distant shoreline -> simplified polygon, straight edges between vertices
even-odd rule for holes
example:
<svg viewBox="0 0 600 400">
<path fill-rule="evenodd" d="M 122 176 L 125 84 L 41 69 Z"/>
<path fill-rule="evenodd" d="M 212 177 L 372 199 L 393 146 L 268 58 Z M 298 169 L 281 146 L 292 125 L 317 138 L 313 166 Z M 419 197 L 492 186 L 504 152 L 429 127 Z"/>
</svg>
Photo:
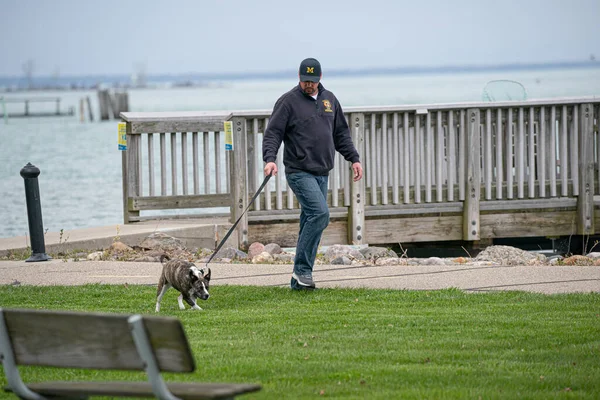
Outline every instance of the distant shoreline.
<svg viewBox="0 0 600 400">
<path fill-rule="evenodd" d="M 141 88 L 168 84 L 172 87 L 214 87 L 214 82 L 248 80 L 267 80 L 284 79 L 295 75 L 297 71 L 285 70 L 279 71 L 253 72 L 203 73 L 169 74 L 151 74 L 141 77 L 141 83 L 135 81 L 140 79 L 129 74 L 97 75 L 68 75 L 59 77 L 45 76 L 32 76 L 29 81 L 25 76 L 0 76 L 0 91 L 7 92 L 29 90 L 77 90 L 96 89 L 100 87 L 133 88 Z M 333 78 L 337 77 L 397 75 L 450 74 L 481 72 L 491 72 L 575 69 L 593 69 L 600 68 L 600 62 L 593 60 L 574 62 L 520 63 L 485 65 L 414 66 L 348 69 L 331 69 L 327 71 L 327 76 Z"/>
</svg>

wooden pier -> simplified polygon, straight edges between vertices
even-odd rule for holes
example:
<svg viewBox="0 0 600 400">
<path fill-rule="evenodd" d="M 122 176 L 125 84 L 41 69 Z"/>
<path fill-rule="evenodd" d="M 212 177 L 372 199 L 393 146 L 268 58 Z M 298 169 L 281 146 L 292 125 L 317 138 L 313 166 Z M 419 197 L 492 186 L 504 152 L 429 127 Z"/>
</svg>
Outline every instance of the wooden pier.
<svg viewBox="0 0 600 400">
<path fill-rule="evenodd" d="M 67 111 L 61 111 L 60 106 L 61 98 L 55 97 L 43 97 L 21 98 L 6 98 L 0 97 L 0 104 L 3 105 L 0 109 L 0 114 L 4 119 L 5 117 L 12 118 L 42 117 L 61 116 L 73 116 L 75 113 L 74 107 L 70 107 Z M 55 103 L 55 111 L 37 111 L 31 109 L 34 103 Z M 21 103 L 24 105 L 23 112 L 7 112 L 4 104 L 8 103 Z"/>
<path fill-rule="evenodd" d="M 330 174 L 328 199 L 331 221 L 323 236 L 322 244 L 399 244 L 446 241 L 483 242 L 499 238 L 591 236 L 600 233 L 600 140 L 598 129 L 600 99 L 592 97 L 500 102 L 349 108 L 345 111 L 366 175 L 360 182 L 352 182 L 350 164 L 337 154 L 334 168 Z M 239 217 L 263 179 L 262 138 L 271 110 L 223 113 L 120 113 L 127 126 L 127 151 L 123 152 L 124 223 L 156 218 L 141 214 L 151 210 L 199 209 L 206 215 L 222 215 L 224 206 L 232 221 Z M 281 149 L 277 161 L 280 174 L 272 180 L 237 227 L 237 242 L 242 249 L 255 241 L 295 246 L 300 209 L 286 182 Z M 225 151 L 224 121 L 232 121 L 232 151 Z M 170 217 L 187 218 L 184 212 Z"/>
</svg>

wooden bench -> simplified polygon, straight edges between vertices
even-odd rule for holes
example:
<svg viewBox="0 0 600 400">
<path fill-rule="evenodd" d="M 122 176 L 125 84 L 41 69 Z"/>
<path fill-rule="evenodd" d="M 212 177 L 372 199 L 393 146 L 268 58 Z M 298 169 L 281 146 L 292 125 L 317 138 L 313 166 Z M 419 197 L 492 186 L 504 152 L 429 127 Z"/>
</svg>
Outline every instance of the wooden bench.
<svg viewBox="0 0 600 400">
<path fill-rule="evenodd" d="M 194 372 L 195 363 L 181 322 L 176 318 L 151 316 L 14 309 L 0 309 L 0 357 L 8 383 L 6 391 L 14 393 L 21 398 L 38 400 L 50 398 L 85 398 L 96 395 L 102 396 L 153 397 L 164 399 L 230 399 L 237 395 L 261 390 L 260 385 L 251 384 L 187 383 L 165 383 L 160 372 Z M 65 381 L 24 384 L 18 372 L 18 365 L 92 369 L 137 370 L 147 372 L 148 382 L 83 382 Z"/>
</svg>

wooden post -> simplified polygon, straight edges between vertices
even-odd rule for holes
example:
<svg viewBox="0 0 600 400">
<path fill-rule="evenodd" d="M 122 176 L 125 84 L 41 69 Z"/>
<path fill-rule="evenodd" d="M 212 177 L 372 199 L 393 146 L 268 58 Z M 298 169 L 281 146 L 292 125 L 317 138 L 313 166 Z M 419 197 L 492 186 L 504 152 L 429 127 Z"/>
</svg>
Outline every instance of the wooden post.
<svg viewBox="0 0 600 400">
<path fill-rule="evenodd" d="M 4 97 L 2 97 L 1 96 L 0 101 L 2 105 L 2 111 L 5 124 L 9 123 L 8 122 L 8 114 L 6 110 L 6 103 Z"/>
<path fill-rule="evenodd" d="M 115 92 L 114 97 L 113 107 L 114 109 L 115 118 L 119 118 L 120 113 L 123 112 L 127 112 L 129 111 L 128 102 L 128 93 L 126 92 Z"/>
<path fill-rule="evenodd" d="M 357 182 L 353 182 L 353 174 L 350 172 L 348 181 L 346 184 L 350 186 L 351 190 L 350 203 L 350 207 L 348 211 L 348 240 L 349 244 L 359 245 L 366 242 L 365 217 L 364 213 L 365 209 L 366 192 L 365 187 L 365 177 Z M 350 115 L 350 128 L 353 142 L 363 162 L 365 158 L 365 145 L 364 141 L 365 131 L 365 121 L 364 114 L 360 113 Z"/>
<path fill-rule="evenodd" d="M 57 98 L 56 101 L 56 115 L 60 115 L 60 98 Z"/>
<path fill-rule="evenodd" d="M 574 115 L 573 118 L 579 118 L 579 132 L 575 132 L 579 137 L 579 195 L 577 198 L 577 233 L 581 235 L 590 235 L 595 233 L 594 214 L 594 120 L 594 108 L 592 104 L 582 104 L 579 111 L 579 115 Z"/>
<path fill-rule="evenodd" d="M 129 112 L 129 101 L 128 92 L 125 92 L 122 94 L 123 98 L 123 103 L 120 111 L 123 112 Z"/>
<path fill-rule="evenodd" d="M 110 119 L 109 112 L 109 101 L 108 97 L 109 95 L 108 90 L 98 90 L 98 95 L 100 114 L 100 120 L 108 120 Z"/>
<path fill-rule="evenodd" d="M 127 122 L 126 131 L 127 129 L 127 150 L 122 151 L 122 168 L 124 219 L 124 223 L 127 224 L 139 220 L 139 211 L 131 211 L 129 197 L 139 197 L 141 192 L 140 177 L 140 165 L 141 161 L 140 154 L 141 138 L 139 134 L 132 134 L 131 122 Z"/>
<path fill-rule="evenodd" d="M 89 118 L 90 121 L 92 121 L 94 120 L 93 115 L 91 104 L 91 101 L 89 96 L 86 97 L 86 98 L 88 110 Z"/>
<path fill-rule="evenodd" d="M 247 182 L 246 176 L 247 160 L 247 150 L 246 146 L 247 134 L 246 119 L 243 117 L 236 117 L 232 118 L 233 125 L 232 129 L 233 137 L 233 150 L 230 157 L 231 163 L 230 169 L 231 173 L 230 187 L 231 199 L 231 209 L 230 214 L 232 223 L 238 220 L 248 205 Z M 240 221 L 237 227 L 237 247 L 243 249 L 247 249 L 249 245 L 248 240 L 248 218 L 246 213 Z"/>
<path fill-rule="evenodd" d="M 480 209 L 481 170 L 480 161 L 480 113 L 479 109 L 467 109 L 466 124 L 467 124 L 466 151 L 467 160 L 466 171 L 466 194 L 463 206 L 463 240 L 472 241 L 480 240 L 480 217 L 479 213 Z"/>
<path fill-rule="evenodd" d="M 129 190 L 128 163 L 127 150 L 121 150 L 122 162 L 122 189 L 123 211 L 123 220 L 124 224 L 129 224 L 129 215 L 128 198 Z M 127 123 L 127 130 L 130 130 L 130 123 Z M 98 92 L 98 93 L 100 97 L 100 92 Z"/>
<path fill-rule="evenodd" d="M 84 114 L 85 116 L 84 103 L 84 99 L 82 98 L 80 98 L 79 105 L 79 112 L 80 122 L 82 122 L 83 123 L 85 119 Z"/>
<path fill-rule="evenodd" d="M 111 111 L 113 116 L 116 119 L 120 118 L 119 117 L 118 105 L 119 97 L 119 93 L 114 93 L 114 95 L 107 91 L 107 96 L 109 104 L 109 115 Z"/>
</svg>

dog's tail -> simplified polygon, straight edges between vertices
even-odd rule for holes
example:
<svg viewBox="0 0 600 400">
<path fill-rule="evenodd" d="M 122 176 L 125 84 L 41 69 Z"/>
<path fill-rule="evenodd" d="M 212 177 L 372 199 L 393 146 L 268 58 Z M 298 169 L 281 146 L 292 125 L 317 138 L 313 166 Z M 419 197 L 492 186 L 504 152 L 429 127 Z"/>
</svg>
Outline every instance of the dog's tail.
<svg viewBox="0 0 600 400">
<path fill-rule="evenodd" d="M 163 263 L 170 260 L 170 257 L 166 254 L 161 254 L 160 257 L 160 262 Z"/>
</svg>

